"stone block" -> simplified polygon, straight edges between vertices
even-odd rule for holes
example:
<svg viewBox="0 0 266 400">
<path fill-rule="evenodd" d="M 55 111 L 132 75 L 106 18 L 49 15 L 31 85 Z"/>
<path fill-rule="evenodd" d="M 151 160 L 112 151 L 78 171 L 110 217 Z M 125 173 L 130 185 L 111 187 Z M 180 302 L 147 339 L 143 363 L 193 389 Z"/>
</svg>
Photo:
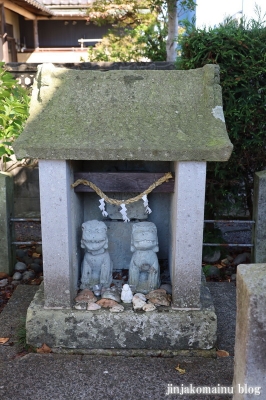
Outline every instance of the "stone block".
<svg viewBox="0 0 266 400">
<path fill-rule="evenodd" d="M 210 295 L 207 287 L 202 285 L 202 294 L 201 309 L 184 311 L 173 310 L 169 307 L 162 307 L 152 312 L 134 312 L 131 304 L 123 304 L 126 310 L 118 314 L 112 313 L 107 309 L 102 309 L 95 311 L 87 311 L 71 309 L 44 309 L 43 287 L 39 289 L 27 312 L 27 343 L 39 347 L 44 343 L 51 347 L 79 349 L 163 349 L 173 350 L 200 349 L 210 350 L 216 345 L 216 329 L 217 321 Z"/>
<path fill-rule="evenodd" d="M 234 378 L 233 384 L 234 388 L 234 395 L 233 400 L 248 400 L 254 398 L 254 392 L 255 388 L 260 388 L 261 397 L 265 399 L 266 393 L 266 334 L 266 264 L 259 264 L 239 265 L 237 273 L 237 311 L 236 330 Z"/>
<path fill-rule="evenodd" d="M 10 220 L 13 216 L 13 179 L 11 174 L 0 172 L 0 271 L 10 274 L 12 273 L 14 266 L 14 259 L 15 261 L 14 253 L 12 250 L 12 237 L 14 232 L 13 225 L 10 224 Z"/>
<path fill-rule="evenodd" d="M 81 232 L 81 225 L 83 221 L 83 201 L 81 196 L 75 194 L 70 185 L 73 180 L 74 167 L 70 162 L 57 160 L 51 161 L 39 160 L 41 205 L 42 235 L 43 267 L 45 280 L 45 306 L 49 308 L 66 308 L 70 307 L 77 292 L 79 274 L 81 259 L 81 250 L 80 246 Z"/>
<path fill-rule="evenodd" d="M 186 308 L 190 308 L 194 309 L 200 307 L 200 294 L 202 254 L 204 211 L 206 164 L 205 162 L 177 162 L 175 165 L 175 192 L 172 197 L 172 211 L 170 224 L 171 240 L 171 245 L 169 248 L 169 261 L 172 285 L 173 307 L 181 309 Z"/>
<path fill-rule="evenodd" d="M 114 270 L 124 269 L 128 269 L 132 255 L 130 249 L 132 226 L 133 222 L 124 223 L 123 221 L 104 221 L 107 227 L 108 241 L 108 248 L 113 265 Z"/>
<path fill-rule="evenodd" d="M 253 212 L 253 219 L 255 220 L 255 224 L 253 230 L 253 241 L 254 245 L 253 252 L 253 259 L 254 263 L 266 263 L 266 204 L 265 200 L 266 196 L 266 171 L 263 171 L 255 173 L 254 178 L 254 189 Z"/>
</svg>

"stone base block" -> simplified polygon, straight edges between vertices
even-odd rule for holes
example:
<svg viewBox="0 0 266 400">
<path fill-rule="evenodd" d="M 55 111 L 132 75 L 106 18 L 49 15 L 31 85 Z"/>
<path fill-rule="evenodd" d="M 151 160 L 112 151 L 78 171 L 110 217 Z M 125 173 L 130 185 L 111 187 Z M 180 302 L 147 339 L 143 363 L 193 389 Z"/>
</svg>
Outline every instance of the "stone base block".
<svg viewBox="0 0 266 400">
<path fill-rule="evenodd" d="M 204 350 L 212 349 L 215 345 L 216 341 L 217 320 L 209 291 L 206 286 L 202 285 L 200 310 L 188 310 L 184 311 L 174 310 L 169 307 L 160 307 L 156 310 L 151 312 L 134 312 L 131 305 L 125 304 L 125 311 L 121 313 L 112 313 L 107 309 L 101 309 L 97 311 L 84 311 L 72 309 L 44 309 L 44 302 L 43 287 L 38 291 L 28 309 L 26 326 L 28 344 L 39 347 L 44 343 L 53 348 L 84 349 L 134 349 L 173 350 L 191 350 L 195 349 Z"/>
<path fill-rule="evenodd" d="M 260 398 L 266 399 L 266 337 L 265 333 L 266 329 L 266 263 L 260 263 L 256 264 L 242 264 L 237 267 L 237 309 L 235 350 L 234 371 L 234 378 L 233 382 L 234 392 L 233 400 L 249 400 L 261 394 Z"/>
</svg>

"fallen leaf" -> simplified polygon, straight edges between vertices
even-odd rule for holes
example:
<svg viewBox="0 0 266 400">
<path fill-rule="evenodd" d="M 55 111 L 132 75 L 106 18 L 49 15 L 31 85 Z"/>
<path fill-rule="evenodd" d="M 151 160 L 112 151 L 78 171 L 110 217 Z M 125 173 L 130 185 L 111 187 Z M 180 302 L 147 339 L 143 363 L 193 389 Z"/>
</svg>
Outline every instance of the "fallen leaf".
<svg viewBox="0 0 266 400">
<path fill-rule="evenodd" d="M 217 350 L 216 354 L 217 354 L 218 357 L 228 357 L 229 356 L 229 352 L 228 352 L 224 350 Z"/>
<path fill-rule="evenodd" d="M 10 276 L 8 274 L 4 272 L 0 272 L 0 279 L 8 278 Z"/>
<path fill-rule="evenodd" d="M 40 284 L 42 281 L 42 279 L 36 278 L 37 279 L 34 279 L 28 283 L 31 285 L 40 285 Z"/>
<path fill-rule="evenodd" d="M 215 266 L 219 269 L 223 268 L 223 265 L 219 264 L 215 264 Z"/>
<path fill-rule="evenodd" d="M 178 363 L 177 367 L 174 368 L 181 374 L 185 374 L 186 370 L 185 372 L 185 369 L 181 369 Z"/>
<path fill-rule="evenodd" d="M 51 353 L 52 351 L 52 350 L 49 346 L 44 343 L 41 347 L 37 349 L 37 353 Z"/>
<path fill-rule="evenodd" d="M 13 359 L 21 358 L 28 354 L 28 352 L 27 351 L 23 351 L 16 354 L 16 355 L 11 358 Z"/>
<path fill-rule="evenodd" d="M 4 344 L 8 342 L 10 338 L 0 338 L 0 345 Z"/>
<path fill-rule="evenodd" d="M 34 258 L 39 258 L 40 256 L 40 254 L 38 253 L 33 253 L 32 256 Z"/>
</svg>

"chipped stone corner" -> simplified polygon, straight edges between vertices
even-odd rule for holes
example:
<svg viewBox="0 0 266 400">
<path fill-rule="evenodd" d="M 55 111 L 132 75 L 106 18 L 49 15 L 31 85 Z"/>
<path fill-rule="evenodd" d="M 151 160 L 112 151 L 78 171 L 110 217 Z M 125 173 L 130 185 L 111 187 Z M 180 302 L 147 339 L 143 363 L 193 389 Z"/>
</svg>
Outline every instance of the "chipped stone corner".
<svg viewBox="0 0 266 400">
<path fill-rule="evenodd" d="M 219 119 L 223 122 L 225 122 L 225 120 L 222 106 L 217 106 L 213 108 L 212 111 L 213 116 L 217 119 Z"/>
</svg>

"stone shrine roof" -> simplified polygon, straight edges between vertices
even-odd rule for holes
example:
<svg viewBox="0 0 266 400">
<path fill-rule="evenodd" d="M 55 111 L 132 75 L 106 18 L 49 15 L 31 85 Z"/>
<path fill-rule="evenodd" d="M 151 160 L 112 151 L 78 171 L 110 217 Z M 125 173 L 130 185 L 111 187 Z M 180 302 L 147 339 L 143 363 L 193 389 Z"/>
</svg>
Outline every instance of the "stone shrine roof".
<svg viewBox="0 0 266 400">
<path fill-rule="evenodd" d="M 184 71 L 176 70 L 123 70 L 99 71 L 58 68 L 51 64 L 44 64 L 39 67 L 31 98 L 30 116 L 24 130 L 14 145 L 16 155 L 21 158 L 26 157 L 43 159 L 102 160 L 200 161 L 227 161 L 232 151 L 232 145 L 227 134 L 223 113 L 221 88 L 219 84 L 219 68 L 214 65 L 207 65 L 200 69 Z"/>
</svg>

